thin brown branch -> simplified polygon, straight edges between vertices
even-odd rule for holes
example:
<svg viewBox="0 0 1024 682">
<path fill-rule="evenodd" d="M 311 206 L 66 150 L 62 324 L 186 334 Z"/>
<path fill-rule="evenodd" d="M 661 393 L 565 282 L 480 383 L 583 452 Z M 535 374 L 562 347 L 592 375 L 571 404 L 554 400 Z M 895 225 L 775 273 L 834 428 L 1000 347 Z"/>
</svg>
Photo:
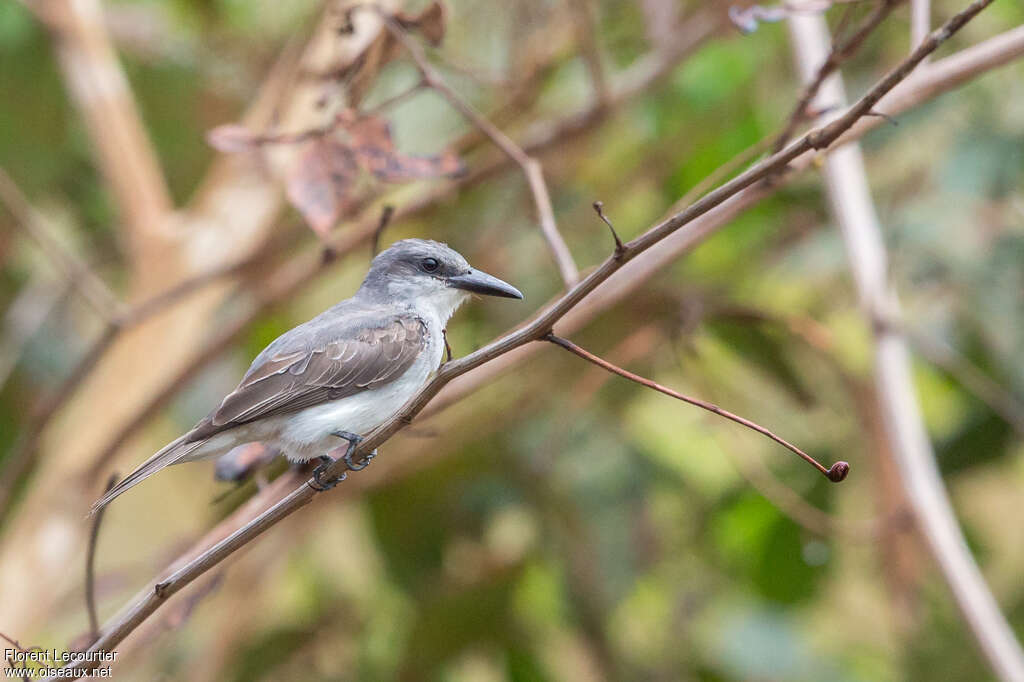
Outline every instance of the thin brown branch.
<svg viewBox="0 0 1024 682">
<path fill-rule="evenodd" d="M 827 468 L 801 449 L 758 424 L 708 402 L 686 395 L 617 366 L 584 349 L 576 344 L 553 333 L 549 333 L 544 338 L 585 360 L 610 372 L 621 376 L 634 382 L 732 421 L 765 436 L 796 454 L 833 482 L 840 482 L 845 479 L 849 472 L 849 464 L 844 461 L 838 461 Z"/>
<path fill-rule="evenodd" d="M 860 48 L 866 39 L 902 0 L 880 0 L 875 8 L 852 33 L 847 39 L 834 44 L 827 57 L 817 70 L 813 79 L 805 86 L 797 103 L 791 113 L 783 130 L 773 145 L 773 151 L 778 151 L 782 149 L 802 122 L 810 118 L 809 108 L 826 78 L 835 71 Z"/>
<path fill-rule="evenodd" d="M 40 217 L 18 186 L 4 170 L 0 168 L 0 199 L 15 221 L 38 246 L 46 256 L 57 268 L 74 290 L 78 291 L 103 319 L 108 320 L 118 317 L 122 310 L 122 305 L 117 297 L 100 277 L 72 251 L 64 246 L 44 219 Z"/>
<path fill-rule="evenodd" d="M 733 198 L 743 190 L 783 169 L 793 160 L 809 151 L 828 147 L 865 115 L 923 59 L 994 0 L 976 0 L 937 30 L 910 55 L 884 77 L 844 114 L 831 123 L 808 133 L 796 143 L 762 161 L 670 219 L 653 227 L 625 245 L 622 259 L 609 257 L 574 287 L 541 311 L 527 324 L 468 355 L 443 365 L 432 380 L 390 420 L 367 435 L 359 447 L 356 457 L 375 449 L 408 424 L 447 383 L 469 371 L 531 342 L 545 338 L 552 328 L 587 296 L 628 262 L 692 221 Z M 112 648 L 161 606 L 164 601 L 294 511 L 310 502 L 317 493 L 307 482 L 194 559 L 187 562 L 138 601 L 114 618 L 91 650 Z M 328 477 L 340 475 L 345 463 L 335 463 L 323 474 Z M 90 663 L 76 662 L 68 666 L 81 669 Z"/>
<path fill-rule="evenodd" d="M 103 510 L 99 510 L 92 518 L 86 557 L 85 588 L 85 598 L 90 627 L 89 634 L 89 644 L 99 638 L 99 624 L 96 607 L 95 596 L 95 557 L 99 531 L 103 517 Z M 117 473 L 112 473 L 105 488 L 105 492 L 109 491 L 116 483 L 119 477 Z"/>
<path fill-rule="evenodd" d="M 730 447 L 723 451 L 736 461 L 736 467 L 741 476 L 785 516 L 808 531 L 821 536 L 835 535 L 859 542 L 881 542 L 897 528 L 908 526 L 912 519 L 908 509 L 901 507 L 868 519 L 850 519 L 834 516 L 809 503 L 797 492 L 779 480 L 759 458 L 743 458 Z M 811 317 L 786 315 L 781 316 L 762 309 L 729 303 L 712 302 L 706 314 L 711 317 L 752 324 L 767 324 L 786 333 L 790 339 L 805 346 L 809 351 L 826 363 L 839 378 L 852 398 L 853 405 L 859 407 L 864 403 L 859 390 L 859 380 L 848 372 L 835 355 L 834 343 L 828 330 Z M 705 384 L 705 390 L 711 394 L 715 387 Z"/>
<path fill-rule="evenodd" d="M 740 461 L 732 449 L 725 448 L 726 456 L 735 459 L 734 463 L 741 476 L 750 485 L 783 515 L 807 531 L 823 537 L 836 536 L 858 542 L 877 542 L 894 524 L 907 522 L 909 514 L 900 512 L 859 520 L 844 519 L 828 513 L 809 503 L 797 492 L 779 480 L 763 462 L 756 458 Z"/>
<path fill-rule="evenodd" d="M 570 252 L 557 227 L 549 194 L 540 163 L 526 152 L 446 84 L 427 59 L 421 46 L 409 37 L 406 31 L 382 11 L 380 14 L 389 30 L 408 52 L 417 66 L 426 85 L 440 94 L 461 114 L 478 129 L 522 169 L 527 179 L 537 210 L 541 229 L 564 282 L 568 288 L 574 286 L 579 281 L 579 272 Z"/>
</svg>

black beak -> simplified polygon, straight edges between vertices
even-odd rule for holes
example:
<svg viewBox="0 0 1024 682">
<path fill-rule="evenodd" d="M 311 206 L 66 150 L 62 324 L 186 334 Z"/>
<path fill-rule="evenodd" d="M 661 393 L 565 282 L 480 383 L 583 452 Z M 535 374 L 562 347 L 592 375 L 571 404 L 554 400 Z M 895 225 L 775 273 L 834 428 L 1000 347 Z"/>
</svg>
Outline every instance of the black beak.
<svg viewBox="0 0 1024 682">
<path fill-rule="evenodd" d="M 523 295 L 518 289 L 495 277 L 479 270 L 471 270 L 466 274 L 447 277 L 448 286 L 479 294 L 518 299 L 524 299 Z"/>
</svg>

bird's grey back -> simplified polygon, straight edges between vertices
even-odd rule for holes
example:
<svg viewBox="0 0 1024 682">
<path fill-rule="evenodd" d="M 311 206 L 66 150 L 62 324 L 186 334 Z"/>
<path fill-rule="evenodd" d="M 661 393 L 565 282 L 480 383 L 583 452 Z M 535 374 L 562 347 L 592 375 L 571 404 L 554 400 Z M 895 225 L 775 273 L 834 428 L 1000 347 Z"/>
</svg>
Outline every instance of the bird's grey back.
<svg viewBox="0 0 1024 682">
<path fill-rule="evenodd" d="M 290 413 L 330 401 L 344 398 L 394 381 L 408 369 L 427 343 L 427 330 L 423 321 L 411 312 L 397 310 L 393 307 L 354 298 L 345 301 L 281 335 L 265 348 L 254 360 L 237 388 L 222 401 L 221 405 L 197 425 L 187 436 L 187 441 L 203 439 L 244 423 L 274 415 Z"/>
</svg>

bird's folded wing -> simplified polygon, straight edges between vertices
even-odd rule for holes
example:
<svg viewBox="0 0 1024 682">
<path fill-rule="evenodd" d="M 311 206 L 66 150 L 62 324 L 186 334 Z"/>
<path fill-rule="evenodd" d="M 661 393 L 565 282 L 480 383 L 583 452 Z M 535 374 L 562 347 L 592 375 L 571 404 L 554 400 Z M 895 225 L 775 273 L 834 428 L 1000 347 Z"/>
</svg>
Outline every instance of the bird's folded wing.
<svg viewBox="0 0 1024 682">
<path fill-rule="evenodd" d="M 221 405 L 188 435 L 188 440 L 208 438 L 216 433 L 250 421 L 295 411 L 378 387 L 397 379 L 411 366 L 426 344 L 427 332 L 424 323 L 417 317 L 410 315 L 379 318 L 368 316 L 344 320 L 332 325 L 307 329 L 303 333 L 281 338 L 256 359 L 238 387 L 222 401 Z"/>
</svg>

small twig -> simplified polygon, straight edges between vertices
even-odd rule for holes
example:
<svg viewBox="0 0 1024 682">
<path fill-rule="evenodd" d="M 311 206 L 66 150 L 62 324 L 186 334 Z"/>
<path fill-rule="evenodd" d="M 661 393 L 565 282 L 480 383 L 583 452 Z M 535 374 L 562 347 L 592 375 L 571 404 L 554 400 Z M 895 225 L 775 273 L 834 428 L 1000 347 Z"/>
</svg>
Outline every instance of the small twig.
<svg viewBox="0 0 1024 682">
<path fill-rule="evenodd" d="M 341 124 L 340 117 L 336 117 L 326 124 L 304 130 L 276 133 L 266 133 L 253 135 L 246 140 L 247 144 L 254 146 L 277 145 L 291 145 L 300 144 L 307 141 L 327 136 L 336 130 Z M 217 148 L 216 144 L 212 145 Z"/>
<path fill-rule="evenodd" d="M 372 236 L 371 245 L 371 251 L 372 257 L 376 257 L 380 250 L 380 240 L 383 232 L 389 224 L 394 214 L 395 208 L 392 204 L 387 204 L 382 209 L 378 225 Z"/>
<path fill-rule="evenodd" d="M 122 313 L 123 305 L 102 279 L 91 270 L 74 252 L 64 247 L 59 238 L 52 233 L 47 223 L 41 219 L 24 194 L 13 180 L 4 170 L 0 168 L 0 200 L 6 207 L 16 222 L 37 244 L 43 252 L 58 268 L 66 279 L 92 306 L 104 320 L 116 319 Z"/>
<path fill-rule="evenodd" d="M 86 558 L 85 589 L 85 598 L 90 627 L 89 645 L 98 639 L 100 632 L 95 599 L 95 556 L 100 526 L 104 515 L 104 509 L 100 509 L 93 516 L 91 526 Z M 103 492 L 109 492 L 119 479 L 118 474 L 112 473 Z"/>
<path fill-rule="evenodd" d="M 773 144 L 772 151 L 777 152 L 783 149 L 801 122 L 808 118 L 808 109 L 826 78 L 857 51 L 866 39 L 875 29 L 902 0 L 881 0 L 875 8 L 846 40 L 834 44 L 826 60 L 822 63 L 814 77 L 805 87 L 782 132 Z"/>
<path fill-rule="evenodd" d="M 446 362 L 451 362 L 453 357 L 452 349 L 448 340 L 446 327 L 445 329 L 442 329 L 442 334 L 446 352 Z"/>
<path fill-rule="evenodd" d="M 426 85 L 440 94 L 458 111 L 509 157 L 521 167 L 527 179 L 537 210 L 541 229 L 564 282 L 570 288 L 579 281 L 579 272 L 570 252 L 557 227 L 549 194 L 540 164 L 445 83 L 427 59 L 421 46 L 409 37 L 403 28 L 379 8 L 375 8 L 396 40 L 407 50 L 417 67 Z"/>
<path fill-rule="evenodd" d="M 837 461 L 831 467 L 826 468 L 810 455 L 762 426 L 705 401 L 685 395 L 667 387 L 621 368 L 599 357 L 568 340 L 549 333 L 543 338 L 606 370 L 664 394 L 718 415 L 758 432 L 793 452 L 817 469 L 832 482 L 842 482 L 849 473 L 849 464 L 844 461 Z"/>
<path fill-rule="evenodd" d="M 603 212 L 603 201 L 595 201 L 592 205 L 599 218 L 608 226 L 615 243 L 614 256 L 617 260 L 621 260 L 625 254 L 626 248 L 617 233 L 613 225 Z"/>
</svg>

